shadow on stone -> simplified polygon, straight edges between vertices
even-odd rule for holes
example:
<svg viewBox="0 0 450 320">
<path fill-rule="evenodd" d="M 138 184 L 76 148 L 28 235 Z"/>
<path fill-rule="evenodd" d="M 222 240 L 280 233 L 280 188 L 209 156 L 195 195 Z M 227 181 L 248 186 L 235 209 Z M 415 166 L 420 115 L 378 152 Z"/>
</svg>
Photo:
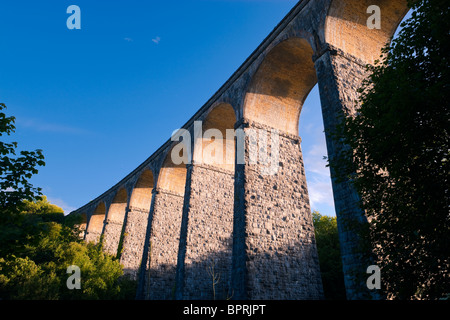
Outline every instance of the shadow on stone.
<svg viewBox="0 0 450 320">
<path fill-rule="evenodd" d="M 257 299 L 276 300 L 312 300 L 323 299 L 322 281 L 318 264 L 317 250 L 314 243 L 297 243 L 288 246 L 276 247 L 270 252 L 257 251 L 248 252 L 245 263 L 246 267 L 242 278 L 246 281 L 244 285 L 249 300 Z M 156 270 L 146 271 L 150 276 L 150 282 L 145 285 L 145 298 L 152 300 L 170 300 L 175 299 L 175 291 L 178 286 L 182 286 L 182 300 L 230 300 L 235 299 L 234 292 L 234 285 L 231 280 L 232 268 L 232 261 L 231 250 L 214 252 L 184 266 L 184 274 L 178 277 L 180 283 L 176 283 L 176 265 L 162 265 Z"/>
</svg>

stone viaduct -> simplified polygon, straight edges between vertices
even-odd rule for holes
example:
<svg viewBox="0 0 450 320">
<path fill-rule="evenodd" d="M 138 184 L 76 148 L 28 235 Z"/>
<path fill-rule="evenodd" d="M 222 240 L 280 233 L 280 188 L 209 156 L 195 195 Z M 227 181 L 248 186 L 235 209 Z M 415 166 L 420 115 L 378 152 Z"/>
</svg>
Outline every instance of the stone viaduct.
<svg viewBox="0 0 450 320">
<path fill-rule="evenodd" d="M 380 55 L 382 47 L 389 41 L 408 9 L 405 0 L 301 0 L 287 15 L 222 87 L 201 107 L 183 127 L 190 134 L 178 139 L 170 139 L 136 169 L 106 192 L 73 213 L 84 216 L 85 241 L 104 241 L 104 250 L 119 256 L 126 273 L 139 280 L 137 299 L 321 299 L 323 294 L 298 128 L 302 105 L 311 89 L 318 83 L 330 162 L 342 146 L 327 134 L 335 128 L 340 114 L 351 115 L 361 82 L 365 75 L 365 65 L 373 63 Z M 359 198 L 348 183 L 335 181 L 333 169 L 331 175 L 339 231 L 347 299 L 364 299 L 371 296 L 359 275 L 365 274 L 367 266 L 357 245 L 358 241 L 353 222 L 364 223 L 365 217 L 355 202 Z M 381 8 L 381 29 L 368 29 L 367 21 L 371 14 L 366 11 L 371 4 Z M 273 163 L 256 159 L 251 154 L 265 151 Z M 267 165 L 277 167 L 273 173 L 267 173 Z M 183 156 L 184 162 L 175 161 L 173 155 Z M 253 132 L 259 132 L 259 138 L 255 140 Z M 226 135 L 232 129 L 236 135 Z"/>
</svg>

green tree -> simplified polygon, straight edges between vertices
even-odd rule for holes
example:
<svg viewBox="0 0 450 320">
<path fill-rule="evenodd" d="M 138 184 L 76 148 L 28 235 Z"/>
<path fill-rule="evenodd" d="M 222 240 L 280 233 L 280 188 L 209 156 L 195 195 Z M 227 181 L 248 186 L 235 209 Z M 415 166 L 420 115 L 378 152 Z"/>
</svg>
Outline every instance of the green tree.
<svg viewBox="0 0 450 320">
<path fill-rule="evenodd" d="M 19 156 L 16 150 L 18 146 L 17 142 L 4 142 L 5 136 L 9 136 L 15 132 L 15 118 L 7 115 L 3 112 L 6 108 L 5 104 L 0 103 L 0 136 L 2 139 L 0 143 L 0 213 L 4 216 L 8 213 L 14 213 L 18 212 L 23 204 L 23 200 L 27 200 L 32 201 L 37 199 L 41 193 L 41 189 L 33 187 L 28 181 L 33 175 L 38 173 L 37 167 L 45 165 L 44 158 L 42 150 L 30 151 L 20 151 Z"/>
<path fill-rule="evenodd" d="M 346 299 L 344 280 L 340 250 L 337 223 L 336 217 L 322 216 L 317 210 L 312 213 L 317 248 L 319 257 L 319 261 L 324 291 L 325 298 L 331 300 L 342 300 Z"/>
<path fill-rule="evenodd" d="M 80 230 L 75 226 L 80 223 L 73 216 L 65 217 L 62 209 L 48 202 L 46 197 L 41 195 L 41 189 L 32 186 L 28 181 L 33 175 L 38 173 L 37 167 L 44 165 L 42 150 L 30 152 L 22 151 L 17 155 L 17 142 L 4 142 L 5 136 L 11 135 L 15 130 L 15 117 L 9 117 L 2 111 L 6 108 L 4 104 L 0 104 L 0 154 L 0 295 L 0 299 L 38 299 L 43 300 L 66 299 L 127 299 L 134 298 L 136 282 L 123 277 L 122 267 L 116 258 L 104 253 L 101 245 L 87 244 L 79 238 Z M 65 282 L 69 276 L 66 272 L 70 265 L 77 265 L 81 271 L 82 290 L 69 290 Z"/>
<path fill-rule="evenodd" d="M 339 135 L 348 148 L 343 151 L 335 168 L 336 172 L 340 172 L 342 179 L 351 179 L 361 198 L 361 205 L 370 221 L 360 233 L 373 254 L 374 261 L 381 269 L 382 289 L 389 298 L 404 299 L 437 299 L 449 293 L 450 283 L 449 270 L 450 262 L 448 245 L 450 241 L 449 161 L 450 97 L 449 64 L 450 54 L 450 2 L 442 0 L 409 1 L 413 16 L 404 22 L 397 38 L 387 45 L 380 60 L 374 66 L 368 66 L 369 76 L 363 84 L 356 115 L 343 120 Z"/>
<path fill-rule="evenodd" d="M 15 227 L 20 235 L 4 254 L 0 256 L 0 298 L 5 299 L 73 300 L 84 299 L 94 300 L 99 299 L 133 299 L 135 294 L 136 282 L 123 277 L 123 270 L 118 260 L 114 257 L 105 253 L 101 244 L 87 244 L 79 238 L 79 232 L 74 226 L 77 222 L 72 217 L 65 219 L 61 208 L 51 204 L 44 198 L 34 202 L 24 200 L 23 211 L 15 215 L 16 219 Z M 72 265 L 80 267 L 81 277 L 81 290 L 68 290 L 66 283 L 68 277 L 67 268 Z"/>
<path fill-rule="evenodd" d="M 4 113 L 6 106 L 0 102 L 0 136 L 2 140 L 0 143 L 0 244 L 0 257 L 23 249 L 22 242 L 31 234 L 36 234 L 36 224 L 31 223 L 30 219 L 24 220 L 24 216 L 20 214 L 28 202 L 32 202 L 40 199 L 41 191 L 39 188 L 35 188 L 29 181 L 33 174 L 39 173 L 36 167 L 46 165 L 43 161 L 44 157 L 41 150 L 31 151 L 22 151 L 17 155 L 17 142 L 6 142 L 8 136 L 15 132 L 15 118 Z"/>
</svg>

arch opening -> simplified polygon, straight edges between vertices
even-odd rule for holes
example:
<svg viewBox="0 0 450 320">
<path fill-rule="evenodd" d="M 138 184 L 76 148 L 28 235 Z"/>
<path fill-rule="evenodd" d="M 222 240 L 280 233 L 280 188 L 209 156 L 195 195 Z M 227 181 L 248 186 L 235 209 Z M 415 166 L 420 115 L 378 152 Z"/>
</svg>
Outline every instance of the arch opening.
<svg viewBox="0 0 450 320">
<path fill-rule="evenodd" d="M 107 217 L 108 221 L 119 223 L 123 223 L 125 215 L 126 207 L 127 207 L 128 195 L 127 190 L 123 188 L 118 191 L 113 200 L 108 211 L 108 213 Z"/>
<path fill-rule="evenodd" d="M 222 103 L 213 108 L 202 124 L 202 137 L 197 137 L 194 146 L 194 162 L 215 166 L 230 171 L 234 171 L 235 157 L 235 142 L 234 125 L 236 122 L 236 118 L 234 110 L 230 104 Z"/>
<path fill-rule="evenodd" d="M 102 233 L 106 214 L 106 206 L 104 202 L 99 203 L 90 218 L 88 224 L 87 228 L 87 232 L 90 233 L 99 235 Z"/>
<path fill-rule="evenodd" d="M 179 148 L 175 149 L 175 147 L 180 147 L 186 142 L 182 141 L 174 146 L 168 153 L 164 161 L 160 171 L 157 185 L 160 189 L 168 191 L 179 195 L 184 196 L 185 190 L 186 178 L 187 170 L 186 165 L 188 162 L 188 155 L 183 153 L 187 148 Z M 173 154 L 177 151 L 179 151 L 178 158 L 183 160 L 182 162 L 176 165 L 173 160 Z"/>
<path fill-rule="evenodd" d="M 154 186 L 154 179 L 152 171 L 149 169 L 147 169 L 142 172 L 133 190 L 130 201 L 130 207 L 142 209 L 149 210 L 150 208 L 152 197 L 152 193 Z"/>
<path fill-rule="evenodd" d="M 302 105 L 311 90 L 317 82 L 317 77 L 312 58 L 313 56 L 313 49 L 307 40 L 300 38 L 291 38 L 280 43 L 269 52 L 260 66 L 254 77 L 247 93 L 244 108 L 244 117 L 254 121 L 291 134 L 298 135 L 298 124 Z"/>
</svg>

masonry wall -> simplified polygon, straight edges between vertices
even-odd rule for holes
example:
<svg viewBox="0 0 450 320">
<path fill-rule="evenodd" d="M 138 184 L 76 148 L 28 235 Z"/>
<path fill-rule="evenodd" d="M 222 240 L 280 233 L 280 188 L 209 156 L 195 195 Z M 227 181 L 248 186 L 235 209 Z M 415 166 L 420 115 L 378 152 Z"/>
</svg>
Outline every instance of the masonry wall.
<svg viewBox="0 0 450 320">
<path fill-rule="evenodd" d="M 275 157 L 266 164 L 260 161 L 251 165 L 249 155 L 267 150 L 258 142 L 252 141 L 248 134 L 252 130 L 267 129 L 267 146 L 271 153 L 270 157 L 277 152 L 272 147 L 270 128 L 252 123 L 248 123 L 243 126 L 246 133 L 245 164 L 237 166 L 235 202 L 234 238 L 232 284 L 236 299 L 318 299 L 323 297 L 322 285 L 311 214 L 299 138 L 291 135 L 279 135 L 279 157 Z M 267 168 L 277 166 L 277 173 L 267 175 Z"/>
<path fill-rule="evenodd" d="M 125 231 L 123 235 L 123 250 L 121 254 L 120 262 L 124 267 L 124 274 L 130 275 L 133 279 L 137 279 L 138 270 L 142 260 L 145 239 L 149 214 L 149 208 L 130 207 L 127 216 Z"/>
<path fill-rule="evenodd" d="M 144 294 L 147 299 L 156 300 L 167 300 L 174 299 L 175 289 L 175 277 L 179 244 L 183 202 L 183 196 L 158 189 L 154 195 L 154 207 L 151 219 L 151 230 L 149 248 L 149 263 L 145 277 L 145 283 Z"/>
<path fill-rule="evenodd" d="M 90 242 L 97 243 L 99 241 L 101 234 L 100 232 L 91 231 L 87 231 L 86 233 L 85 240 L 86 242 Z"/>
<path fill-rule="evenodd" d="M 188 199 L 185 203 L 180 254 L 178 271 L 180 274 L 177 283 L 177 299 L 209 299 L 226 299 L 231 297 L 230 288 L 231 262 L 233 215 L 234 181 L 234 171 L 229 171 L 208 165 L 195 164 L 190 166 L 188 175 L 189 179 L 186 195 Z"/>
<path fill-rule="evenodd" d="M 104 250 L 112 255 L 116 256 L 118 252 L 118 250 L 121 234 L 122 234 L 123 222 L 112 220 L 107 220 L 104 231 L 104 237 L 103 241 L 104 245 Z"/>
</svg>

